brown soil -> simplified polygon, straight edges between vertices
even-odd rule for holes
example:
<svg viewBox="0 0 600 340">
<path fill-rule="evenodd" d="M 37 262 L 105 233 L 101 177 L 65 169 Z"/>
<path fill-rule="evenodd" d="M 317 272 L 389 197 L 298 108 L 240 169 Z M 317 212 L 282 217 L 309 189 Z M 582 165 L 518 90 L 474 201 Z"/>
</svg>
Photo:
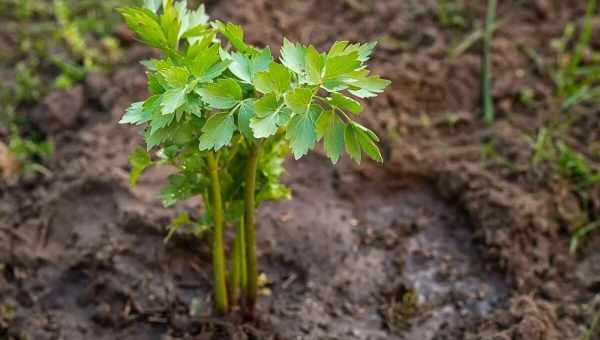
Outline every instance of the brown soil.
<svg viewBox="0 0 600 340">
<path fill-rule="evenodd" d="M 591 206 L 585 212 L 566 183 L 552 177 L 546 166 L 531 166 L 531 148 L 524 140 L 555 115 L 551 105 L 539 99 L 533 107 L 525 107 L 516 99 L 522 86 L 533 87 L 540 99 L 552 96 L 552 84 L 519 49 L 519 43 L 535 48 L 547 62 L 552 56 L 547 40 L 560 36 L 565 23 L 582 17 L 582 1 L 501 2 L 498 16 L 507 20 L 494 39 L 495 98 L 500 118 L 488 127 L 478 120 L 479 76 L 478 44 L 452 61 L 447 58 L 448 48 L 473 28 L 443 28 L 435 19 L 435 1 L 254 1 L 234 0 L 207 3 L 210 14 L 245 24 L 250 42 L 278 47 L 284 35 L 293 40 L 310 41 L 323 48 L 334 39 L 366 40 L 383 39 L 372 63 L 375 71 L 394 81 L 384 96 L 370 103 L 363 120 L 385 137 L 386 166 L 357 165 L 345 160 L 333 168 L 318 151 L 296 162 L 288 161 L 285 181 L 293 190 L 293 200 L 265 204 L 260 210 L 258 234 L 260 265 L 268 280 L 259 308 L 260 320 L 246 324 L 235 318 L 211 318 L 211 276 L 209 243 L 181 234 L 164 246 L 164 226 L 180 211 L 196 215 L 197 201 L 184 202 L 171 209 L 162 208 L 155 196 L 169 170 L 155 169 L 144 175 L 138 187 L 131 189 L 127 184 L 128 153 L 141 143 L 138 130 L 116 124 L 126 106 L 146 95 L 143 70 L 133 62 L 152 52 L 132 46 L 122 66 L 111 74 L 92 74 L 83 84 L 67 92 L 54 92 L 39 106 L 24 113 L 56 143 L 56 153 L 47 166 L 52 174 L 32 176 L 0 187 L 0 339 L 118 339 L 512 339 L 527 340 L 580 339 L 594 312 L 600 310 L 600 234 L 591 234 L 576 257 L 569 255 L 569 221 L 578 214 L 600 215 L 599 190 L 591 189 Z M 597 143 L 600 110 L 586 107 L 587 112 L 567 134 L 576 149 L 599 161 L 588 146 Z M 483 18 L 483 2 L 466 2 L 466 17 Z M 482 144 L 493 146 L 493 154 L 483 152 Z"/>
</svg>

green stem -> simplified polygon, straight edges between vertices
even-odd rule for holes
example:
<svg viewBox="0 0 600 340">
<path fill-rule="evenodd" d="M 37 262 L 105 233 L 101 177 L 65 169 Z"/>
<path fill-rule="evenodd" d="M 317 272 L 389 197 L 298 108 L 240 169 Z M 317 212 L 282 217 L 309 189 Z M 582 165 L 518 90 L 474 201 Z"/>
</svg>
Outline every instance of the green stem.
<svg viewBox="0 0 600 340">
<path fill-rule="evenodd" d="M 245 267 L 244 244 L 244 222 L 242 218 L 236 228 L 236 233 L 234 241 L 231 268 L 231 283 L 230 290 L 231 304 L 234 305 L 238 304 L 240 296 L 240 292 L 245 286 L 245 276 L 244 271 Z"/>
<path fill-rule="evenodd" d="M 224 314 L 228 312 L 228 304 L 225 273 L 225 261 L 223 241 L 223 231 L 224 227 L 223 214 L 223 207 L 221 193 L 220 182 L 218 172 L 218 163 L 215 154 L 209 151 L 207 159 L 210 177 L 212 196 L 212 213 L 214 225 L 213 236 L 213 268 L 214 284 L 216 308 L 219 313 Z"/>
<path fill-rule="evenodd" d="M 482 86 L 483 90 L 482 95 L 484 117 L 485 123 L 491 123 L 494 119 L 494 111 L 492 95 L 491 50 L 493 29 L 493 25 L 495 18 L 497 0 L 488 0 L 487 6 L 487 10 L 484 33 L 484 43 L 483 66 L 483 71 Z"/>
<path fill-rule="evenodd" d="M 247 282 L 246 289 L 246 295 L 247 311 L 251 317 L 253 314 L 257 298 L 258 284 L 258 274 L 256 248 L 255 223 L 255 198 L 256 178 L 257 166 L 260 150 L 259 146 L 255 145 L 251 150 L 247 160 L 245 179 L 244 204 L 244 217 L 246 261 Z"/>
</svg>

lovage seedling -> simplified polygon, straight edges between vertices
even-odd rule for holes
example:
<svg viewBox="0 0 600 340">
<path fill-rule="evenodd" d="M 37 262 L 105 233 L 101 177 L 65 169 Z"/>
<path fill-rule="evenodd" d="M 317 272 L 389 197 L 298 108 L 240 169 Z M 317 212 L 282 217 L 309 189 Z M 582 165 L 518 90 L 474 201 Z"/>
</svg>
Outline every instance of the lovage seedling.
<svg viewBox="0 0 600 340">
<path fill-rule="evenodd" d="M 379 139 L 373 132 L 354 121 L 353 116 L 362 112 L 362 106 L 354 97 L 363 98 L 377 96 L 390 82 L 370 74 L 365 64 L 375 44 L 354 44 L 347 42 L 337 42 L 324 54 L 312 47 L 284 40 L 279 60 L 274 59 L 269 48 L 258 48 L 244 42 L 244 30 L 235 24 L 209 20 L 202 6 L 195 10 L 188 10 L 185 1 L 175 3 L 171 0 L 146 0 L 144 8 L 132 7 L 119 9 L 127 24 L 143 42 L 162 51 L 163 57 L 142 62 L 146 68 L 150 95 L 145 101 L 132 104 L 120 122 L 144 126 L 144 136 L 148 150 L 138 149 L 130 158 L 132 164 L 131 183 L 135 183 L 143 170 L 153 164 L 170 164 L 178 169 L 160 195 L 165 205 L 197 195 L 202 195 L 205 214 L 200 221 L 193 222 L 185 215 L 180 216 L 174 225 L 194 223 L 198 230 L 211 229 L 213 240 L 213 268 L 216 309 L 223 314 L 243 298 L 245 309 L 252 314 L 257 296 L 257 263 L 255 241 L 255 210 L 260 202 L 286 197 L 290 193 L 280 182 L 283 159 L 290 149 L 296 159 L 304 155 L 322 139 L 325 152 L 335 164 L 345 150 L 355 161 L 360 161 L 363 153 L 377 161 L 383 161 L 376 143 Z M 236 224 L 236 236 L 231 249 L 230 268 L 226 270 L 223 228 L 230 224 Z M 148 152 L 158 148 L 155 158 Z"/>
</svg>

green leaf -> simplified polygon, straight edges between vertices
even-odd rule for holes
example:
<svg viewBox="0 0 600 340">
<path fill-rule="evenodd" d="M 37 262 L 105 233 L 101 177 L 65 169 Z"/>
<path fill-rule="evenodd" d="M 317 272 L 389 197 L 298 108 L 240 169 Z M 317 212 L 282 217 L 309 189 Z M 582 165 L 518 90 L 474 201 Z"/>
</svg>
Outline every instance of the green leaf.
<svg viewBox="0 0 600 340">
<path fill-rule="evenodd" d="M 286 133 L 286 138 L 290 141 L 290 146 L 294 155 L 295 159 L 298 159 L 304 155 L 315 145 L 317 138 L 315 130 L 315 118 L 318 114 L 318 110 L 316 108 L 312 108 L 307 113 L 294 115 L 289 122 Z"/>
<path fill-rule="evenodd" d="M 346 150 L 352 159 L 359 163 L 360 163 L 361 159 L 361 148 L 358 135 L 356 131 L 351 124 L 346 126 L 344 133 L 344 139 Z"/>
<path fill-rule="evenodd" d="M 345 96 L 338 93 L 332 93 L 328 99 L 329 103 L 333 106 L 335 106 L 341 109 L 354 113 L 358 113 L 362 112 L 363 108 L 359 102 L 351 98 Z"/>
<path fill-rule="evenodd" d="M 379 142 L 379 139 L 375 133 L 369 129 L 355 122 L 353 122 L 352 125 L 356 128 L 364 133 L 365 133 L 373 140 L 377 142 Z"/>
<path fill-rule="evenodd" d="M 219 45 L 215 44 L 210 47 L 198 52 L 196 52 L 192 55 L 193 59 L 189 63 L 189 67 L 191 72 L 194 76 L 199 77 L 205 74 L 209 68 L 215 64 L 220 61 L 219 52 Z"/>
<path fill-rule="evenodd" d="M 264 138 L 273 135 L 277 130 L 279 123 L 279 115 L 282 109 L 282 106 L 274 94 L 270 93 L 255 101 L 254 105 L 255 111 L 255 116 L 250 119 L 250 126 L 253 132 L 255 138 Z"/>
<path fill-rule="evenodd" d="M 391 83 L 389 80 L 383 79 L 378 76 L 360 76 L 349 80 L 345 82 L 353 88 L 350 92 L 354 95 L 361 98 L 373 97 L 380 93 Z"/>
<path fill-rule="evenodd" d="M 203 186 L 196 178 L 196 174 L 190 174 L 185 173 L 181 174 L 175 174 L 168 177 L 169 184 L 161 189 L 160 193 L 160 197 L 164 206 L 167 207 L 172 205 L 179 201 L 190 198 L 202 192 Z"/>
<path fill-rule="evenodd" d="M 147 75 L 149 92 L 154 95 L 164 93 L 166 89 L 164 86 L 166 86 L 166 80 L 158 73 L 152 73 L 148 72 Z"/>
<path fill-rule="evenodd" d="M 194 223 L 190 218 L 187 212 L 182 212 L 176 217 L 171 220 L 167 228 L 168 232 L 165 238 L 164 239 L 164 243 L 168 243 L 171 239 L 175 234 L 182 226 L 195 224 Z"/>
<path fill-rule="evenodd" d="M 251 73 L 253 77 L 259 72 L 266 71 L 269 67 L 273 61 L 272 53 L 269 47 L 259 50 L 259 53 L 255 54 L 252 58 L 250 67 Z"/>
<path fill-rule="evenodd" d="M 147 145 L 147 149 L 148 151 L 160 144 L 166 141 L 170 138 L 171 129 L 167 128 L 157 128 L 155 129 L 146 129 L 145 136 L 144 134 L 144 139 Z M 172 116 L 174 115 L 169 115 Z"/>
<path fill-rule="evenodd" d="M 200 138 L 199 145 L 199 150 L 207 150 L 211 149 L 218 150 L 224 146 L 228 145 L 231 139 L 235 129 L 235 125 L 233 115 L 229 112 L 221 112 L 223 113 L 218 113 L 210 117 L 206 122 L 202 129 L 203 133 Z"/>
<path fill-rule="evenodd" d="M 251 118 L 255 115 L 254 103 L 250 98 L 241 102 L 240 108 L 238 112 L 238 126 L 240 131 L 246 139 L 252 140 L 253 136 L 252 128 L 251 130 L 250 126 L 250 122 Z"/>
<path fill-rule="evenodd" d="M 207 49 L 212 45 L 219 45 L 218 43 L 214 43 L 214 41 L 216 34 L 215 32 L 208 32 L 207 34 L 193 43 L 191 43 L 186 52 L 186 57 L 188 62 L 193 61 L 196 57 Z"/>
<path fill-rule="evenodd" d="M 344 131 L 345 125 L 341 119 L 332 111 L 324 111 L 319 117 L 316 123 L 316 130 L 318 138 L 323 138 L 324 151 L 334 164 L 339 160 L 344 147 Z"/>
<path fill-rule="evenodd" d="M 205 12 L 205 8 L 203 4 L 198 7 L 195 11 L 189 11 L 187 8 L 187 1 L 181 1 L 175 5 L 181 22 L 181 26 L 179 32 L 179 38 L 193 38 L 201 35 L 207 31 L 208 23 L 209 18 Z M 195 42 L 196 38 L 192 39 L 191 43 Z"/>
<path fill-rule="evenodd" d="M 383 158 L 379 149 L 373 140 L 372 140 L 365 135 L 361 134 L 358 140 L 360 144 L 360 146 L 367 155 L 373 160 L 378 162 L 383 163 Z"/>
<path fill-rule="evenodd" d="M 230 67 L 230 71 L 239 78 L 245 82 L 250 84 L 258 72 L 266 71 L 271 63 L 273 59 L 269 48 L 265 48 L 251 58 L 248 57 L 240 53 L 232 53 L 231 56 L 233 61 Z"/>
<path fill-rule="evenodd" d="M 228 69 L 237 77 L 247 83 L 251 83 L 252 78 L 251 74 L 250 65 L 250 59 L 244 55 L 240 53 L 232 53 L 231 55 L 232 61 Z"/>
<path fill-rule="evenodd" d="M 326 60 L 325 65 L 324 79 L 327 80 L 333 79 L 339 76 L 347 74 L 353 71 L 361 66 L 361 63 L 358 59 L 358 52 L 353 52 L 345 55 L 335 56 L 328 56 Z"/>
<path fill-rule="evenodd" d="M 155 114 L 153 115 L 151 120 L 149 124 L 150 130 L 149 132 L 151 136 L 152 135 L 157 132 L 157 131 L 170 125 L 173 121 L 175 117 L 175 113 L 167 114 L 161 114 L 160 111 L 157 115 Z"/>
<path fill-rule="evenodd" d="M 144 8 L 127 7 L 118 9 L 130 29 L 137 34 L 140 39 L 152 47 L 161 48 L 165 47 L 167 44 L 167 38 L 164 33 L 158 20 L 158 18 L 151 10 Z"/>
<path fill-rule="evenodd" d="M 131 169 L 129 177 L 130 185 L 135 186 L 140 176 L 144 170 L 148 167 L 153 164 L 153 163 L 148 152 L 142 148 L 136 148 L 134 152 L 129 156 L 129 162 L 131 166 Z"/>
<path fill-rule="evenodd" d="M 199 40 L 204 36 L 211 33 L 208 30 L 209 26 L 205 24 L 201 24 L 186 30 L 182 35 L 181 33 L 180 39 L 187 39 L 190 44 Z"/>
<path fill-rule="evenodd" d="M 203 117 L 202 116 L 203 103 L 199 97 L 193 94 L 187 94 L 185 102 L 182 108 L 183 111 L 188 112 L 199 118 Z"/>
<path fill-rule="evenodd" d="M 383 162 L 382 156 L 375 142 L 378 140 L 377 136 L 370 130 L 354 122 L 346 126 L 344 136 L 347 152 L 350 154 L 351 158 L 358 162 L 361 162 L 361 151 L 364 151 L 369 157 L 378 162 Z"/>
<path fill-rule="evenodd" d="M 215 83 L 207 84 L 203 87 L 196 90 L 196 91 L 211 108 L 220 109 L 229 109 L 235 106 L 242 98 L 242 90 L 239 84 L 232 79 L 227 78 L 217 80 Z"/>
<path fill-rule="evenodd" d="M 231 62 L 231 60 L 226 60 L 221 62 L 220 62 L 212 66 L 200 77 L 198 79 L 199 82 L 206 82 L 218 77 L 228 68 Z"/>
<path fill-rule="evenodd" d="M 151 118 L 153 114 L 160 109 L 161 96 L 157 95 L 153 95 L 147 99 L 143 102 L 134 103 L 129 107 L 119 123 L 124 124 L 128 123 L 137 125 L 148 122 Z"/>
<path fill-rule="evenodd" d="M 373 140 L 369 136 L 369 135 L 363 132 L 358 132 L 358 140 L 361 147 L 364 152 L 372 159 L 378 162 L 383 162 L 383 159 L 379 149 Z"/>
<path fill-rule="evenodd" d="M 180 88 L 176 88 L 169 90 L 162 94 L 161 99 L 161 105 L 162 111 L 161 111 L 163 115 L 169 114 L 175 112 L 179 107 L 183 105 L 185 101 L 186 91 L 185 86 Z"/>
<path fill-rule="evenodd" d="M 291 82 L 291 75 L 286 67 L 274 62 L 269 66 L 268 71 L 258 72 L 254 78 L 255 89 L 262 93 L 270 93 L 272 92 L 279 96 L 289 89 Z"/>
<path fill-rule="evenodd" d="M 125 111 L 125 113 L 119 122 L 119 124 L 137 124 L 141 121 L 148 120 L 146 119 L 150 117 L 145 117 L 143 108 L 144 102 L 136 102 L 131 104 L 129 108 Z"/>
<path fill-rule="evenodd" d="M 176 67 L 171 67 L 159 70 L 159 72 L 164 78 L 168 84 L 170 86 L 174 88 L 182 87 L 186 85 L 188 81 L 190 74 L 185 67 L 175 66 Z"/>
<path fill-rule="evenodd" d="M 284 38 L 283 46 L 281 50 L 281 63 L 288 68 L 298 74 L 303 73 L 305 68 L 306 48 L 300 44 L 295 44 Z"/>
<path fill-rule="evenodd" d="M 347 41 L 338 41 L 333 44 L 330 49 L 327 55 L 331 57 L 349 54 L 353 52 L 358 52 L 358 59 L 361 63 L 368 60 L 373 50 L 377 44 L 377 42 L 351 44 Z"/>
<path fill-rule="evenodd" d="M 312 45 L 306 49 L 305 61 L 306 69 L 306 79 L 308 83 L 316 85 L 321 83 L 322 77 L 323 69 L 325 65 L 324 56 L 319 53 Z"/>
<path fill-rule="evenodd" d="M 255 51 L 255 49 L 244 42 L 244 32 L 241 26 L 230 23 L 224 23 L 216 20 L 213 24 L 216 29 L 222 34 L 224 35 L 234 48 L 240 52 L 245 53 L 251 53 Z"/>
<path fill-rule="evenodd" d="M 161 26 L 167 41 L 168 46 L 173 49 L 177 48 L 181 23 L 179 20 L 178 12 L 172 5 L 171 1 L 164 1 L 163 4 L 163 13 L 160 17 L 160 26 Z"/>
<path fill-rule="evenodd" d="M 303 114 L 307 111 L 310 106 L 314 93 L 314 89 L 306 87 L 299 87 L 286 94 L 285 98 L 285 102 L 287 106 L 295 113 L 299 114 Z"/>
</svg>

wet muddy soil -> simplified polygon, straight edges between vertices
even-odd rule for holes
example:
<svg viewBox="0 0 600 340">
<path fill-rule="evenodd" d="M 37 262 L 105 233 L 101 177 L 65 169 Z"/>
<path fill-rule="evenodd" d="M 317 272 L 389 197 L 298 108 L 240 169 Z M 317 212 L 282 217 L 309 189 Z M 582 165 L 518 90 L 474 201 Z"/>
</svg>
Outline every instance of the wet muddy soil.
<svg viewBox="0 0 600 340">
<path fill-rule="evenodd" d="M 148 171 L 134 190 L 127 185 L 128 155 L 141 141 L 138 130 L 116 124 L 127 105 L 146 96 L 144 72 L 135 62 L 153 54 L 121 36 L 128 50 L 122 64 L 112 74 L 92 74 L 73 90 L 52 93 L 39 105 L 21 112 L 56 143 L 56 155 L 46 164 L 51 174 L 25 177 L 18 182 L 0 184 L 0 340 L 9 339 L 141 339 L 409 339 L 454 339 L 517 340 L 600 339 L 587 328 L 600 306 L 599 233 L 590 235 L 576 255 L 569 255 L 570 216 L 585 213 L 600 217 L 600 191 L 591 189 L 589 211 L 583 211 L 572 191 L 542 167 L 530 167 L 531 149 L 524 136 L 533 135 L 556 112 L 544 102 L 528 108 L 518 102 L 518 88 L 531 87 L 540 98 L 552 94 L 552 84 L 519 49 L 523 44 L 536 48 L 544 62 L 554 58 L 546 41 L 561 35 L 565 24 L 581 17 L 583 5 L 578 1 L 503 2 L 497 12 L 508 22 L 497 32 L 494 44 L 495 96 L 499 119 L 488 126 L 479 121 L 479 57 L 477 45 L 451 60 L 447 51 L 476 28 L 478 21 L 467 27 L 442 27 L 436 18 L 435 1 L 249 1 L 208 1 L 209 14 L 246 25 L 248 38 L 252 43 L 280 45 L 283 34 L 293 40 L 310 41 L 323 48 L 334 39 L 381 40 L 372 64 L 375 71 L 392 79 L 394 85 L 380 98 L 370 103 L 362 119 L 384 139 L 385 165 L 354 165 L 346 159 L 333 168 L 318 151 L 300 160 L 287 162 L 285 182 L 293 189 L 293 200 L 266 203 L 260 208 L 258 234 L 260 265 L 265 277 L 257 322 L 243 323 L 238 317 L 218 318 L 211 313 L 211 264 L 208 237 L 194 238 L 182 232 L 164 245 L 165 227 L 180 211 L 195 216 L 200 203 L 194 199 L 165 210 L 155 196 L 168 174 L 168 169 Z M 587 108 L 590 112 L 568 132 L 574 147 L 598 162 L 589 146 L 595 143 L 600 110 Z M 464 17 L 477 19 L 484 14 L 483 2 L 464 1 Z"/>
</svg>

